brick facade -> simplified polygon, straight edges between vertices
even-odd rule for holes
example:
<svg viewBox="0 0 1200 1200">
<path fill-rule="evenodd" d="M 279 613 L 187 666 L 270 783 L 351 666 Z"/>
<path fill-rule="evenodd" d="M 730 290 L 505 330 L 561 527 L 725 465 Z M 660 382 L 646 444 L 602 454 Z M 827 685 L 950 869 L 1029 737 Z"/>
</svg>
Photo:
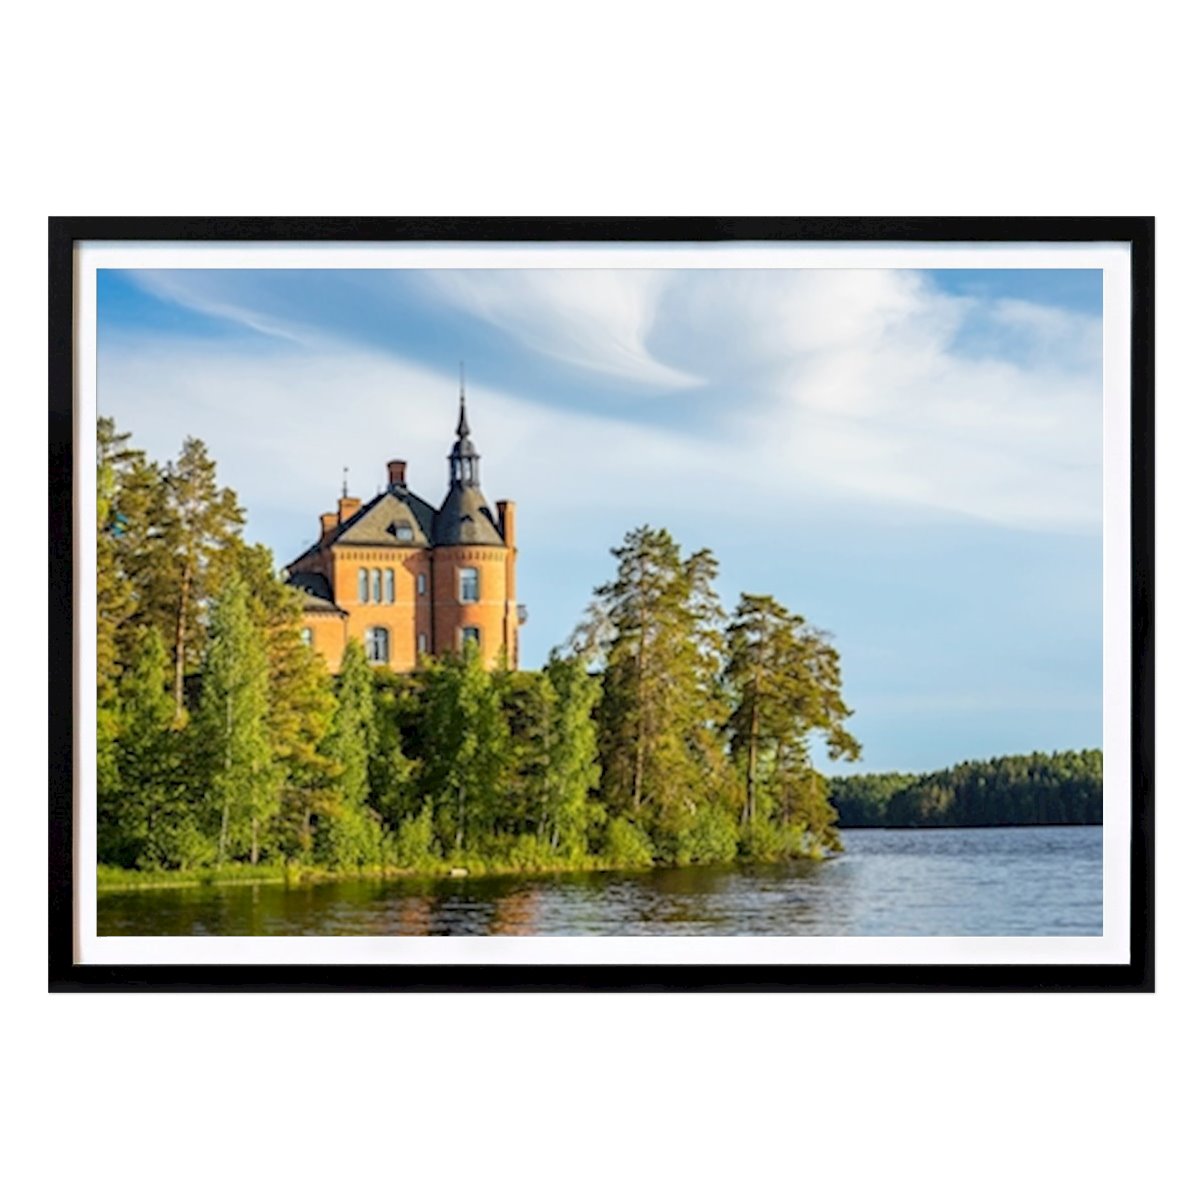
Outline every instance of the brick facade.
<svg viewBox="0 0 1200 1200">
<path fill-rule="evenodd" d="M 516 598 L 516 506 L 511 500 L 500 501 L 494 517 L 478 486 L 478 457 L 469 439 L 464 400 L 461 396 L 458 438 L 451 453 L 450 487 L 440 510 L 408 491 L 403 461 L 388 462 L 389 488 L 366 505 L 343 494 L 335 512 L 320 515 L 318 541 L 286 568 L 288 581 L 304 592 L 304 635 L 332 671 L 338 670 L 346 644 L 353 638 L 366 647 L 369 660 L 403 673 L 417 668 L 423 654 L 437 655 L 461 651 L 465 638 L 477 638 L 486 664 L 518 666 L 520 613 Z"/>
</svg>

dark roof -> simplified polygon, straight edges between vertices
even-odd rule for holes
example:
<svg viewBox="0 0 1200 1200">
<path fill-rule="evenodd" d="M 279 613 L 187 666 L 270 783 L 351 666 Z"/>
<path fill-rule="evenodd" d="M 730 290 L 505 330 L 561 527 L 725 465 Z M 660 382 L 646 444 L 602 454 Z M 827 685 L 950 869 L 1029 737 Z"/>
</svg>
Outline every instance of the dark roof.
<svg viewBox="0 0 1200 1200">
<path fill-rule="evenodd" d="M 433 537 L 436 511 L 424 500 L 400 486 L 393 486 L 364 506 L 335 533 L 332 543 L 398 546 L 429 546 Z M 406 535 L 406 529 L 411 531 L 411 537 Z"/>
<path fill-rule="evenodd" d="M 429 546 L 432 541 L 436 510 L 425 501 L 398 484 L 390 488 L 359 509 L 347 522 L 336 528 L 328 542 L 314 543 L 292 561 L 301 562 L 317 554 L 324 544 L 346 543 L 350 544 L 390 546 Z M 412 528 L 412 539 L 405 538 L 403 527 L 406 523 Z"/>
<path fill-rule="evenodd" d="M 314 572 L 298 572 L 288 576 L 287 583 L 303 593 L 302 607 L 305 612 L 326 612 L 339 613 L 343 611 L 332 602 L 332 589 L 328 580 L 324 575 Z"/>
<path fill-rule="evenodd" d="M 481 545 L 504 546 L 497 521 L 493 516 L 481 491 L 477 488 L 453 484 L 435 520 L 434 539 L 436 545 Z"/>
<path fill-rule="evenodd" d="M 479 487 L 455 483 L 450 488 L 440 511 L 402 485 L 394 485 L 362 507 L 346 522 L 334 530 L 326 545 L 340 544 L 391 547 L 427 547 L 433 545 L 505 545 L 498 523 Z M 339 611 L 331 602 L 332 592 L 324 576 L 308 572 L 296 572 L 287 579 L 316 601 L 325 600 L 329 608 Z M 318 553 L 322 544 L 317 542 L 292 561 L 302 562 Z"/>
</svg>

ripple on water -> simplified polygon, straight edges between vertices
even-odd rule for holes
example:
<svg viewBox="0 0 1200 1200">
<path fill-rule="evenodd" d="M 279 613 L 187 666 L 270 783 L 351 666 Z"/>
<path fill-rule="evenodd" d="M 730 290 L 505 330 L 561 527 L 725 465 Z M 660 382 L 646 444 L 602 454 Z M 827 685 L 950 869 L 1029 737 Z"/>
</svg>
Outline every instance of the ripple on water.
<svg viewBox="0 0 1200 1200">
<path fill-rule="evenodd" d="M 1098 936 L 1102 931 L 1102 839 L 1099 827 L 1046 827 L 968 830 L 845 830 L 846 855 L 823 863 L 666 869 L 635 873 L 603 873 L 492 879 L 356 881 L 306 886 L 215 887 L 104 894 L 97 899 L 100 935 L 263 936 L 684 936 L 707 935 L 868 936 Z"/>
</svg>

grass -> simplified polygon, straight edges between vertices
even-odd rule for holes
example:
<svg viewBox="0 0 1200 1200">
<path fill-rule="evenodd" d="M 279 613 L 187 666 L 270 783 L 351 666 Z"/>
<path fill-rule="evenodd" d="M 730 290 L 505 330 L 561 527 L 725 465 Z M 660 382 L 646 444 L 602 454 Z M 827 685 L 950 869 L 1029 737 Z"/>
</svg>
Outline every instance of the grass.
<svg viewBox="0 0 1200 1200">
<path fill-rule="evenodd" d="M 292 863 L 247 864 L 238 863 L 217 867 L 171 869 L 131 869 L 102 865 L 97 867 L 97 891 L 106 892 L 169 888 L 258 884 L 279 884 L 294 885 L 376 878 L 437 878 L 576 873 L 580 871 L 625 870 L 636 868 L 595 859 L 538 864 L 502 862 L 465 858 L 433 861 L 418 867 L 375 865 L 340 870 Z"/>
</svg>

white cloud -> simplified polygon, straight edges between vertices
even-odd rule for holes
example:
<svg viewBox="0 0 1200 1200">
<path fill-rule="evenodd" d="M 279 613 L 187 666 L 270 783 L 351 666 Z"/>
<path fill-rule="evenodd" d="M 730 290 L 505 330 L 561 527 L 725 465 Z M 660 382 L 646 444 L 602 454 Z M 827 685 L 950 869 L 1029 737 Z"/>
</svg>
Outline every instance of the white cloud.
<svg viewBox="0 0 1200 1200">
<path fill-rule="evenodd" d="M 99 410 L 135 433 L 135 442 L 161 462 L 175 455 L 184 434 L 202 437 L 218 463 L 223 480 L 235 487 L 251 515 L 251 535 L 272 541 L 283 560 L 300 551 L 315 533 L 317 513 L 334 505 L 344 465 L 349 468 L 350 492 L 368 499 L 383 487 L 387 459 L 406 458 L 412 490 L 437 504 L 446 488 L 446 461 L 457 416 L 458 379 L 376 353 L 355 349 L 284 352 L 270 355 L 232 351 L 216 352 L 181 341 L 131 353 L 123 344 L 101 355 L 99 382 Z M 483 484 L 490 501 L 512 496 L 545 537 L 580 529 L 581 513 L 610 505 L 614 494 L 653 508 L 656 483 L 691 477 L 712 454 L 713 449 L 666 432 L 652 433 L 595 416 L 557 412 L 489 388 L 469 388 L 470 420 L 483 457 Z M 284 525 L 263 515 L 293 514 Z"/>
<path fill-rule="evenodd" d="M 207 286 L 212 280 L 212 273 L 202 271 L 178 271 L 141 270 L 129 272 L 143 289 L 160 298 L 183 306 L 203 314 L 241 325 L 253 331 L 290 342 L 302 344 L 307 340 L 305 332 L 290 322 L 284 322 L 269 315 L 220 298 Z"/>
<path fill-rule="evenodd" d="M 661 390 L 704 379 L 704 396 L 720 400 L 721 418 L 651 426 L 623 411 L 621 420 L 549 407 L 476 386 L 469 389 L 489 496 L 507 492 L 536 510 L 540 529 L 571 526 L 619 503 L 641 508 L 652 522 L 680 503 L 729 511 L 731 500 L 755 513 L 832 496 L 953 513 L 1026 529 L 1089 529 L 1100 521 L 1099 321 L 1026 302 L 967 299 L 938 293 L 920 273 L 882 270 L 652 272 L 648 271 L 434 272 L 440 292 L 541 352 L 645 387 L 661 408 Z M 205 438 L 249 505 L 310 514 L 333 499 L 345 463 L 355 490 L 373 495 L 389 456 L 408 457 L 415 488 L 434 502 L 441 498 L 458 381 L 373 350 L 316 337 L 297 345 L 298 327 L 177 286 L 174 298 L 279 333 L 283 339 L 271 356 L 187 343 L 111 350 L 103 362 L 100 402 L 160 457 L 173 453 L 185 428 Z M 967 322 L 988 336 L 969 354 L 958 343 Z"/>
<path fill-rule="evenodd" d="M 644 270 L 577 270 L 533 269 L 518 271 L 430 271 L 425 280 L 442 299 L 494 325 L 540 353 L 600 373 L 659 388 L 684 388 L 700 382 L 692 373 L 660 361 L 647 348 L 663 291 L 673 278 L 669 272 Z"/>
</svg>

